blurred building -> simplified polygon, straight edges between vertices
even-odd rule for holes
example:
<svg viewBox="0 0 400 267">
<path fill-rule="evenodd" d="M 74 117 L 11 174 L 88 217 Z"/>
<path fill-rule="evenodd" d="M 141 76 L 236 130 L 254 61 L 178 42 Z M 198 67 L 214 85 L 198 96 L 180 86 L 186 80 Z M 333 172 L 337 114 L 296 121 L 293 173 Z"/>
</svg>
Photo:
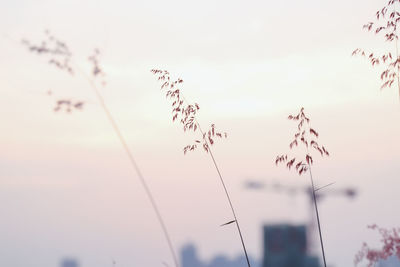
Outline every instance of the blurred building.
<svg viewBox="0 0 400 267">
<path fill-rule="evenodd" d="M 400 265 L 400 258 L 396 256 L 392 256 L 385 260 L 380 260 L 378 263 L 377 267 L 399 267 Z"/>
<path fill-rule="evenodd" d="M 64 259 L 61 261 L 61 265 L 59 266 L 64 267 L 79 267 L 78 261 L 74 259 Z"/>
<path fill-rule="evenodd" d="M 268 225 L 264 226 L 263 237 L 264 248 L 263 253 L 263 259 L 262 264 L 250 256 L 249 259 L 252 267 L 321 267 L 321 265 L 318 257 L 309 255 L 307 245 L 307 233 L 305 225 L 276 224 L 274 225 Z M 248 266 L 244 254 L 232 259 L 231 259 L 223 255 L 217 255 L 209 261 L 201 260 L 198 256 L 196 248 L 193 244 L 186 244 L 181 251 L 181 261 L 182 267 L 241 267 Z"/>
<path fill-rule="evenodd" d="M 181 261 L 182 267 L 243 267 L 248 265 L 246 261 L 245 256 L 241 255 L 235 258 L 231 259 L 223 255 L 218 255 L 213 258 L 209 261 L 204 261 L 199 259 L 196 248 L 193 244 L 187 244 L 182 248 L 181 253 Z M 260 263 L 255 260 L 249 255 L 249 259 L 252 267 L 261 267 Z"/>
<path fill-rule="evenodd" d="M 264 226 L 264 240 L 263 267 L 320 267 L 319 258 L 314 256 L 308 255 L 306 226 L 303 225 L 297 226 L 286 224 L 277 224 L 275 225 L 270 225 Z"/>
</svg>

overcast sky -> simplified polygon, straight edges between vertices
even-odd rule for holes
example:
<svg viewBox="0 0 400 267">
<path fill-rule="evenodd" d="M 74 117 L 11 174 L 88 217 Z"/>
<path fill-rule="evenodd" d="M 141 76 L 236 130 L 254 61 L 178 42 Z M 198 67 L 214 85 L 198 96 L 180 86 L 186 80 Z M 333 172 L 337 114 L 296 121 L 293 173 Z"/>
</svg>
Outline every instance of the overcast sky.
<svg viewBox="0 0 400 267">
<path fill-rule="evenodd" d="M 399 226 L 400 114 L 399 96 L 396 87 L 380 91 L 379 68 L 374 69 L 362 59 L 351 57 L 351 52 L 358 47 L 375 50 L 394 48 L 362 30 L 362 25 L 373 19 L 374 13 L 387 1 L 315 1 L 208 1 L 106 1 L 2 0 L 0 22 L 0 215 L 0 265 L 12 267 L 56 267 L 63 256 L 79 258 L 82 267 L 108 267 L 113 257 L 120 266 L 162 266 L 162 262 L 172 263 L 166 244 L 149 203 L 118 140 L 84 76 L 78 73 L 72 77 L 46 63 L 46 58 L 30 53 L 19 41 L 24 38 L 36 43 L 44 39 L 44 30 L 48 29 L 71 48 L 75 65 L 85 73 L 91 72 L 87 59 L 95 47 L 102 52 L 101 63 L 106 73 L 107 86 L 101 90 L 159 203 L 177 250 L 187 242 L 197 243 L 201 258 L 209 259 L 218 252 L 232 257 L 242 252 L 234 225 L 222 228 L 218 226 L 232 218 L 210 157 L 199 150 L 184 156 L 182 150 L 196 136 L 184 134 L 180 126 L 172 123 L 170 107 L 149 69 L 156 68 L 168 69 L 174 77 L 185 80 L 182 90 L 187 99 L 200 104 L 199 120 L 202 125 L 214 124 L 229 134 L 229 138 L 216 144 L 214 151 L 230 190 L 250 253 L 259 259 L 262 254 L 262 224 L 279 222 L 306 223 L 310 219 L 307 196 L 279 194 L 271 191 L 247 191 L 243 185 L 248 179 L 299 186 L 308 185 L 309 179 L 274 165 L 275 155 L 285 153 L 297 126 L 285 118 L 304 106 L 314 128 L 319 131 L 321 141 L 331 153 L 331 158 L 316 159 L 313 172 L 318 186 L 336 182 L 323 191 L 328 194 L 345 187 L 356 187 L 359 194 L 355 200 L 333 195 L 321 201 L 320 209 L 327 260 L 331 266 L 352 266 L 355 253 L 364 241 L 377 245 L 378 236 L 365 227 L 374 223 L 387 227 Z M 68 98 L 85 101 L 84 111 L 53 113 L 55 99 Z"/>
</svg>

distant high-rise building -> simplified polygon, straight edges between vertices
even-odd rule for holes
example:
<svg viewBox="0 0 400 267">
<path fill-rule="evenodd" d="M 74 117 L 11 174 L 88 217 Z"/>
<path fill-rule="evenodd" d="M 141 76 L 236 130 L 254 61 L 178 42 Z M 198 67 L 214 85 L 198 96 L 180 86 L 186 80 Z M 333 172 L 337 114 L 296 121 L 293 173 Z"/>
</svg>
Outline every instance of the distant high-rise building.
<svg viewBox="0 0 400 267">
<path fill-rule="evenodd" d="M 307 255 L 307 248 L 306 227 L 303 225 L 299 226 L 295 226 L 287 224 L 279 224 L 275 225 L 268 225 L 264 227 L 264 244 L 263 267 L 318 267 L 320 266 L 318 258 L 313 256 Z"/>
<path fill-rule="evenodd" d="M 74 259 L 63 259 L 61 262 L 61 267 L 79 267 L 78 261 L 77 261 Z"/>
<path fill-rule="evenodd" d="M 308 255 L 306 225 L 277 224 L 264 226 L 264 233 L 263 237 L 264 241 L 264 246 L 263 261 L 258 261 L 249 256 L 249 259 L 252 267 L 321 267 L 319 257 Z M 186 244 L 181 251 L 181 261 L 182 267 L 242 267 L 247 266 L 246 259 L 241 253 L 235 258 L 230 258 L 223 255 L 217 255 L 209 261 L 201 260 L 198 256 L 196 248 L 193 244 Z"/>
</svg>

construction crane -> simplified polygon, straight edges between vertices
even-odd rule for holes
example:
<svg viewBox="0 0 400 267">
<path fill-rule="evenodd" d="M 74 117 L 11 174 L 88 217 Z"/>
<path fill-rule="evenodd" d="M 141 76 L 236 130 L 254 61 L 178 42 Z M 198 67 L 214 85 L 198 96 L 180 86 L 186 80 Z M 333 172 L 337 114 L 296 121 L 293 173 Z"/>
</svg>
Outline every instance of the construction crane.
<svg viewBox="0 0 400 267">
<path fill-rule="evenodd" d="M 251 190 L 270 190 L 274 191 L 278 193 L 283 193 L 292 196 L 299 194 L 305 194 L 308 196 L 309 202 L 308 206 L 309 210 L 309 221 L 307 225 L 308 246 L 307 246 L 310 251 L 315 250 L 314 245 L 314 240 L 316 240 L 316 226 L 315 224 L 316 220 L 314 211 L 313 194 L 311 186 L 301 186 L 287 185 L 276 183 L 269 184 L 262 182 L 254 180 L 247 180 L 245 183 L 245 188 Z M 315 195 L 317 202 L 324 198 L 328 196 L 343 196 L 352 199 L 356 197 L 357 193 L 355 189 L 350 187 L 337 189 L 335 188 L 331 188 L 328 190 L 322 190 L 329 186 L 333 185 L 335 183 L 331 183 L 324 186 L 315 189 Z"/>
</svg>

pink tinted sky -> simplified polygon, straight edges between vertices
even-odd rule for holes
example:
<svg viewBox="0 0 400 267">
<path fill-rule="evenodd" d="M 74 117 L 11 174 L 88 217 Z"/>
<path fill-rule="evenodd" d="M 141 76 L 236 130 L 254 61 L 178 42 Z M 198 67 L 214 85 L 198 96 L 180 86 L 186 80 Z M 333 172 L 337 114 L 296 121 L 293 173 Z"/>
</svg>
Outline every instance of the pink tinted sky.
<svg viewBox="0 0 400 267">
<path fill-rule="evenodd" d="M 16 1 L 0 4 L 7 14 L 0 18 L 0 74 L 1 153 L 0 206 L 2 216 L 0 231 L 2 237 L 0 265 L 17 267 L 36 266 L 55 267 L 61 257 L 71 255 L 81 259 L 83 267 L 110 266 L 111 256 L 123 266 L 159 266 L 162 261 L 171 261 L 155 217 L 118 141 L 84 79 L 78 75 L 73 79 L 47 65 L 44 59 L 28 53 L 19 43 L 19 39 L 42 40 L 44 29 L 49 29 L 72 48 L 76 62 L 85 70 L 90 70 L 85 58 L 95 46 L 101 49 L 108 82 L 103 92 L 159 202 L 177 248 L 190 240 L 198 244 L 202 258 L 208 259 L 217 252 L 233 256 L 242 251 L 233 227 L 219 228 L 220 224 L 231 219 L 222 190 L 208 156 L 200 151 L 184 156 L 181 149 L 193 138 L 183 134 L 179 126 L 171 123 L 170 108 L 149 70 L 154 67 L 169 69 L 172 74 L 183 78 L 185 97 L 200 104 L 199 122 L 206 124 L 213 123 L 229 133 L 229 139 L 217 144 L 215 152 L 232 193 L 250 252 L 260 258 L 262 248 L 261 227 L 263 223 L 286 221 L 296 223 L 307 222 L 307 198 L 289 197 L 268 192 L 244 191 L 243 184 L 248 178 L 297 185 L 308 185 L 308 179 L 274 166 L 275 155 L 286 151 L 295 126 L 285 118 L 303 105 L 332 156 L 328 159 L 318 160 L 314 171 L 318 185 L 336 182 L 331 188 L 356 187 L 361 194 L 352 202 L 336 196 L 321 203 L 321 213 L 328 260 L 333 266 L 351 266 L 354 255 L 364 240 L 376 241 L 375 235 L 366 229 L 366 225 L 376 223 L 386 226 L 398 226 L 400 221 L 398 192 L 400 113 L 398 94 L 394 88 L 380 92 L 379 69 L 372 70 L 364 60 L 349 57 L 355 47 L 385 49 L 381 42 L 362 31 L 361 27 L 385 2 L 346 1 L 324 2 L 311 0 L 305 2 L 239 1 L 171 1 L 165 2 L 127 1 Z M 52 113 L 54 99 L 45 94 L 51 89 L 57 97 L 73 97 L 87 101 L 84 111 L 71 114 Z"/>
</svg>

